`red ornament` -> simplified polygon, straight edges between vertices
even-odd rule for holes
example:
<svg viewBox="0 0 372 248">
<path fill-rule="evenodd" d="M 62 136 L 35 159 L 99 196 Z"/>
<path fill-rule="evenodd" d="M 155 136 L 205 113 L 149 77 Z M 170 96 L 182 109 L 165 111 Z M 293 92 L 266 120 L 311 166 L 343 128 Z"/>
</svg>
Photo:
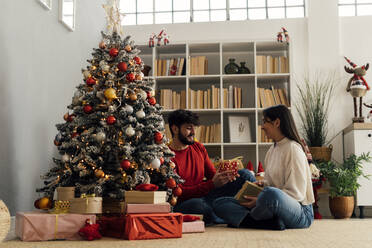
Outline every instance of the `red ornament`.
<svg viewBox="0 0 372 248">
<path fill-rule="evenodd" d="M 156 100 L 155 97 L 151 97 L 151 99 L 150 97 L 148 101 L 151 105 L 155 105 L 156 104 Z"/>
<path fill-rule="evenodd" d="M 147 92 L 147 99 L 151 98 L 152 96 L 151 92 L 147 91 L 146 94 Z"/>
<path fill-rule="evenodd" d="M 117 66 L 118 69 L 123 72 L 127 71 L 127 67 L 128 67 L 126 63 L 124 62 L 120 62 Z"/>
<path fill-rule="evenodd" d="M 133 58 L 137 65 L 138 63 L 138 65 L 141 64 L 142 61 L 141 58 L 136 56 L 136 57 Z"/>
<path fill-rule="evenodd" d="M 68 122 L 72 122 L 76 116 L 73 114 L 72 114 L 68 116 L 67 120 Z"/>
<path fill-rule="evenodd" d="M 36 209 L 40 209 L 39 203 L 40 205 L 40 199 L 38 199 L 34 202 L 34 206 Z"/>
<path fill-rule="evenodd" d="M 96 80 L 92 77 L 90 77 L 86 79 L 86 83 L 88 86 L 92 86 L 96 84 Z"/>
<path fill-rule="evenodd" d="M 173 189 L 173 195 L 176 196 L 181 196 L 182 194 L 182 189 L 179 187 L 177 187 Z"/>
<path fill-rule="evenodd" d="M 156 143 L 161 143 L 161 142 L 163 138 L 163 134 L 159 132 L 156 132 L 154 135 L 154 139 Z"/>
<path fill-rule="evenodd" d="M 133 82 L 135 78 L 135 75 L 132 73 L 128 73 L 126 76 L 127 81 Z"/>
<path fill-rule="evenodd" d="M 131 164 L 129 160 L 125 159 L 121 161 L 120 165 L 122 169 L 127 170 L 130 168 Z"/>
<path fill-rule="evenodd" d="M 61 144 L 59 141 L 55 140 L 54 141 L 55 146 L 60 146 Z"/>
<path fill-rule="evenodd" d="M 161 157 L 158 159 L 160 160 L 160 164 L 163 164 L 164 163 L 164 159 L 165 158 Z"/>
<path fill-rule="evenodd" d="M 176 182 L 173 178 L 169 178 L 166 182 L 166 186 L 169 188 L 176 188 L 177 186 Z"/>
<path fill-rule="evenodd" d="M 115 123 L 116 122 L 116 118 L 113 116 L 108 116 L 106 120 L 107 124 L 111 125 Z"/>
<path fill-rule="evenodd" d="M 91 224 L 91 221 L 88 219 L 87 218 L 85 226 L 79 230 L 78 234 L 85 239 L 89 241 L 96 240 L 94 239 L 99 239 L 102 237 L 100 233 L 99 232 L 99 224 Z"/>
<path fill-rule="evenodd" d="M 73 138 L 79 135 L 79 133 L 77 132 L 73 132 L 71 135 L 72 139 Z"/>
<path fill-rule="evenodd" d="M 84 113 L 88 114 L 92 112 L 93 110 L 92 106 L 90 105 L 85 105 L 83 108 Z"/>
<path fill-rule="evenodd" d="M 109 52 L 110 56 L 115 57 L 117 56 L 119 52 L 117 48 L 111 48 Z"/>
</svg>

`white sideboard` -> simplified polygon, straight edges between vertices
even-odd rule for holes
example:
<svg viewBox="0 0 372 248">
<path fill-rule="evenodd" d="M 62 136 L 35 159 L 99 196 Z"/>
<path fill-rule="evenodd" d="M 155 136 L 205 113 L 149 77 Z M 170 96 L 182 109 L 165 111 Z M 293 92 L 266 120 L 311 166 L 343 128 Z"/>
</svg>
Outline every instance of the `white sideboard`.
<svg viewBox="0 0 372 248">
<path fill-rule="evenodd" d="M 372 123 L 354 123 L 343 130 L 344 139 L 344 158 L 346 158 L 352 154 L 358 155 L 369 152 L 372 154 Z M 359 206 L 360 210 L 360 218 L 364 218 L 363 207 L 366 206 L 372 206 L 372 162 L 367 163 L 365 161 L 363 164 L 363 171 L 365 175 L 371 175 L 371 178 L 369 179 L 362 177 L 358 178 L 358 183 L 362 186 L 357 190 L 356 201 L 356 206 Z"/>
</svg>

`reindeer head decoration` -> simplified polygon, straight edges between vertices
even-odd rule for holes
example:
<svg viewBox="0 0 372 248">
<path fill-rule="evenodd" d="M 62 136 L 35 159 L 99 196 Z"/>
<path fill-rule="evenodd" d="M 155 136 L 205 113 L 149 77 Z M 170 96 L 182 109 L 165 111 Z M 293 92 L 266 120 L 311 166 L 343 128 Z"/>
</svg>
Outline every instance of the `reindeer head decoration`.
<svg viewBox="0 0 372 248">
<path fill-rule="evenodd" d="M 362 76 L 364 76 L 369 67 L 369 63 L 360 67 L 356 67 L 358 66 L 355 64 L 346 57 L 344 57 L 346 60 L 353 68 L 348 67 L 346 66 L 344 67 L 346 72 L 352 74 L 354 74 L 361 77 Z"/>
</svg>

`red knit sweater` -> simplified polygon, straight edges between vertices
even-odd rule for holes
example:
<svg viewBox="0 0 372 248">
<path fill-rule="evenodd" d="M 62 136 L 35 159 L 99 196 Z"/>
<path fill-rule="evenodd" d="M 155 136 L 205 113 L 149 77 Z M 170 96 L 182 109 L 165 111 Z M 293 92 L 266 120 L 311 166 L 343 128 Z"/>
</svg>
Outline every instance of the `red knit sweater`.
<svg viewBox="0 0 372 248">
<path fill-rule="evenodd" d="M 193 145 L 189 145 L 187 149 L 176 151 L 171 148 L 171 150 L 175 152 L 175 156 L 172 160 L 176 165 L 176 171 L 181 178 L 185 180 L 184 184 L 180 185 L 182 189 L 182 194 L 177 201 L 181 202 L 191 198 L 196 198 L 204 196 L 209 193 L 210 190 L 214 188 L 214 185 L 212 179 L 216 172 L 216 170 L 213 164 L 210 160 L 208 156 L 207 152 L 204 146 L 195 141 Z M 206 181 L 203 181 L 203 177 L 207 179 Z"/>
</svg>

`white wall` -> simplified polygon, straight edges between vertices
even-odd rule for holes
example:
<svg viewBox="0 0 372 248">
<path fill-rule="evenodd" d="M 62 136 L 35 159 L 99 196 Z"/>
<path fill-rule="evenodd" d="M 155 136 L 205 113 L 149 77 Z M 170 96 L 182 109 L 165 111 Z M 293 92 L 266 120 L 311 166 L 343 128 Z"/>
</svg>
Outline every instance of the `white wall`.
<svg viewBox="0 0 372 248">
<path fill-rule="evenodd" d="M 52 156 L 57 153 L 53 143 L 57 131 L 54 124 L 63 122 L 63 115 L 66 111 L 76 87 L 82 79 L 80 70 L 88 64 L 84 61 L 89 58 L 93 47 L 97 47 L 100 37 L 100 31 L 104 26 L 104 15 L 101 5 L 102 1 L 82 0 L 77 1 L 77 24 L 75 32 L 71 32 L 58 22 L 58 0 L 53 0 L 53 11 L 46 11 L 36 0 L 24 1 L 2 1 L 0 11 L 0 47 L 1 51 L 0 72 L 0 135 L 1 139 L 0 148 L 0 198 L 4 200 L 14 214 L 16 210 L 31 210 L 36 197 L 35 188 L 42 185 L 39 175 L 52 165 Z"/>
<path fill-rule="evenodd" d="M 102 6 L 103 0 L 77 0 L 77 19 L 75 32 L 70 32 L 58 23 L 57 0 L 53 0 L 53 11 L 47 12 L 34 0 L 30 1 L 3 1 L 0 10 L 0 20 L 3 25 L 0 30 L 0 49 L 1 53 L 0 68 L 0 136 L 2 140 L 0 147 L 0 198 L 4 200 L 12 212 L 31 209 L 36 196 L 35 188 L 41 185 L 40 174 L 52 166 L 52 157 L 57 153 L 52 141 L 57 132 L 55 124 L 63 121 L 62 117 L 71 101 L 75 88 L 82 80 L 80 69 L 86 66 L 92 50 L 100 42 L 100 32 L 104 27 L 105 20 Z M 287 28 L 291 37 L 292 55 L 292 70 L 296 79 L 300 80 L 303 73 L 310 70 L 335 68 L 339 70 L 340 78 L 330 122 L 330 137 L 335 135 L 350 123 L 353 115 L 352 97 L 344 90 L 349 76 L 341 68 L 346 64 L 343 58 L 344 54 L 358 64 L 372 62 L 372 34 L 365 31 L 372 22 L 372 17 L 357 17 L 339 18 L 337 12 L 337 0 L 324 1 L 320 0 L 311 0 L 308 9 L 309 18 L 278 20 L 267 20 L 164 25 L 124 26 L 125 34 L 130 34 L 138 44 L 146 44 L 151 33 L 156 32 L 165 27 L 170 35 L 171 43 L 179 43 L 187 41 L 267 40 L 276 38 L 276 34 L 282 26 Z M 343 157 L 340 134 L 333 142 L 335 148 L 334 157 L 339 160 Z M 372 85 L 372 73 L 370 68 L 365 79 Z M 297 97 L 295 87 L 292 83 L 292 101 Z M 365 99 L 372 101 L 370 94 Z"/>
</svg>

